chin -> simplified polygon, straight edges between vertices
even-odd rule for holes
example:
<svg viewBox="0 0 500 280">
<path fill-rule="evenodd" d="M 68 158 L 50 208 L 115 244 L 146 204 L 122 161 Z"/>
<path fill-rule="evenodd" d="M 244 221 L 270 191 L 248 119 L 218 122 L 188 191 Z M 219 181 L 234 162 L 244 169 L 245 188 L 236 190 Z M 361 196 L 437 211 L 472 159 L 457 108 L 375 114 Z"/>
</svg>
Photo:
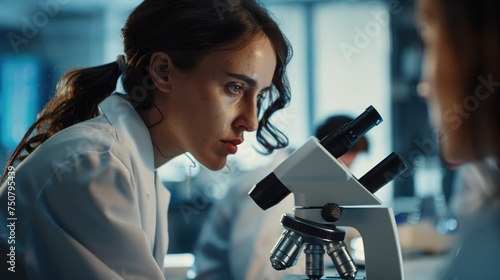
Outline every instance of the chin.
<svg viewBox="0 0 500 280">
<path fill-rule="evenodd" d="M 227 161 L 227 157 L 225 157 L 222 159 L 219 157 L 216 158 L 207 160 L 206 162 L 200 162 L 203 166 L 210 170 L 215 171 L 216 171 L 220 170 L 226 166 Z"/>
<path fill-rule="evenodd" d="M 455 170 L 468 161 L 464 155 L 463 154 L 456 150 L 454 152 L 453 148 L 448 145 L 441 145 L 440 150 L 440 157 L 442 161 L 446 167 L 452 170 Z"/>
</svg>

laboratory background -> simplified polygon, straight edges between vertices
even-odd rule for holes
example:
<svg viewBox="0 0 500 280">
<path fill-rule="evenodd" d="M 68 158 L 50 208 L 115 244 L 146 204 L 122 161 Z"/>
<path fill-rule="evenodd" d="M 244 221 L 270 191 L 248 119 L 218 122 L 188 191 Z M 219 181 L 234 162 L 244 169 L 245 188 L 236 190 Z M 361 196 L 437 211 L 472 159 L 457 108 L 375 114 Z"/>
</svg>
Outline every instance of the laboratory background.
<svg viewBox="0 0 500 280">
<path fill-rule="evenodd" d="M 372 104 L 382 116 L 383 122 L 366 134 L 370 145 L 369 152 L 360 155 L 351 168 L 353 175 L 361 176 L 390 153 L 395 151 L 409 167 L 407 171 L 375 194 L 379 199 L 394 210 L 402 252 L 405 279 L 432 279 L 446 254 L 457 227 L 451 207 L 456 171 L 443 165 L 440 160 L 436 136 L 429 125 L 426 104 L 417 95 L 422 57 L 422 45 L 414 19 L 415 0 L 266 0 L 260 2 L 272 12 L 293 47 L 293 55 L 288 71 L 292 94 L 291 105 L 275 116 L 275 122 L 288 136 L 291 148 L 298 148 L 313 135 L 316 127 L 330 115 L 345 114 L 355 117 Z M 63 73 L 72 68 L 99 65 L 111 62 L 123 51 L 120 30 L 131 10 L 141 2 L 136 0 L 116 0 L 112 1 L 92 0 L 81 1 L 71 0 L 0 0 L 0 163 L 4 166 L 8 158 L 40 110 L 54 92 L 56 84 Z M 180 156 L 159 170 L 164 185 L 172 193 L 168 216 L 170 237 L 166 271 L 172 275 L 182 275 L 193 261 L 194 246 L 202 226 L 212 205 L 222 198 L 234 183 L 246 184 L 239 179 L 252 170 L 269 165 L 275 155 L 261 155 L 256 141 L 248 136 L 237 155 L 230 156 L 226 168 L 216 172 L 210 171 L 185 156 Z"/>
</svg>

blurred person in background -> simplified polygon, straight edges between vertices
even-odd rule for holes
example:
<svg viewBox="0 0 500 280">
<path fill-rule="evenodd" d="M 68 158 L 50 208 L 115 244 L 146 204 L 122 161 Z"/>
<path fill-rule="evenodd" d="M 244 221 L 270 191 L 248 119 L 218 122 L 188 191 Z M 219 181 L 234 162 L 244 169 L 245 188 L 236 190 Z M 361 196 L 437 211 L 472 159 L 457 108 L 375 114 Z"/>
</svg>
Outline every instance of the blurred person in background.
<svg viewBox="0 0 500 280">
<path fill-rule="evenodd" d="M 216 6 L 212 0 L 146 0 L 131 12 L 122 30 L 124 53 L 114 62 L 98 66 L 70 70 L 61 78 L 55 94 L 29 129 L 6 165 L 0 190 L 0 220 L 16 217 L 8 226 L 0 227 L 1 279 L 124 279 L 164 279 L 163 268 L 168 243 L 167 212 L 169 196 L 155 170 L 173 158 L 188 152 L 209 170 L 218 170 L 225 166 L 228 155 L 237 153 L 237 146 L 243 142 L 245 132 L 256 131 L 259 144 L 268 152 L 287 146 L 289 139 L 268 120 L 275 112 L 287 106 L 290 95 L 285 69 L 291 55 L 291 47 L 271 15 L 254 0 L 229 1 L 218 0 Z M 124 93 L 114 93 L 117 82 L 122 74 Z"/>
<path fill-rule="evenodd" d="M 468 199 L 461 200 L 459 208 L 464 209 L 459 220 L 459 236 L 448 266 L 443 272 L 443 279 L 500 279 L 498 264 L 500 257 L 500 175 L 499 167 L 500 151 L 500 51 L 500 2 L 496 0 L 418 0 L 417 22 L 425 47 L 422 78 L 420 93 L 428 103 L 431 124 L 437 129 L 441 151 L 445 160 L 454 164 L 467 164 L 488 172 L 477 173 L 482 180 L 475 180 L 470 187 L 483 194 L 473 203 Z"/>
<path fill-rule="evenodd" d="M 252 200 L 248 193 L 253 186 L 266 176 L 292 153 L 293 149 L 287 149 L 276 154 L 272 164 L 246 174 L 231 186 L 226 196 L 214 204 L 202 229 L 198 239 L 194 254 L 195 260 L 192 269 L 193 279 L 202 280 L 226 279 L 269 280 L 279 279 L 286 274 L 305 274 L 305 256 L 302 252 L 296 265 L 280 272 L 272 268 L 269 258 L 271 251 L 283 231 L 280 221 L 282 214 L 293 212 L 294 202 L 293 194 L 288 196 L 278 204 L 271 208 L 264 211 Z M 315 136 L 320 140 L 332 132 L 353 120 L 350 116 L 336 115 L 328 118 L 318 127 Z M 369 147 L 367 139 L 363 136 L 346 154 L 339 158 L 347 167 L 351 166 L 359 153 L 367 152 Z M 351 228 L 343 228 L 346 232 L 346 241 L 358 232 Z"/>
</svg>

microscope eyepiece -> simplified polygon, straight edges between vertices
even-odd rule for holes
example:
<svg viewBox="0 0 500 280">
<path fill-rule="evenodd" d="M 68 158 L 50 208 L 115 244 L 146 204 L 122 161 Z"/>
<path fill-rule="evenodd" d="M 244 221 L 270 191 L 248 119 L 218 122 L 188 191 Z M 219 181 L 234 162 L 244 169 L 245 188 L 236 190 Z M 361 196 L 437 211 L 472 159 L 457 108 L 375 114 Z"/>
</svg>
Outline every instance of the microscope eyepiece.
<svg viewBox="0 0 500 280">
<path fill-rule="evenodd" d="M 392 153 L 374 167 L 358 180 L 364 187 L 372 193 L 374 193 L 382 187 L 400 175 L 407 170 L 407 166 L 397 154 Z"/>
<path fill-rule="evenodd" d="M 272 172 L 252 188 L 249 193 L 250 196 L 261 209 L 266 210 L 271 207 L 277 204 L 292 192 L 276 177 L 276 175 Z"/>
<path fill-rule="evenodd" d="M 323 138 L 320 142 L 323 147 L 330 152 L 331 155 L 337 158 L 344 154 L 365 134 L 372 128 L 382 122 L 382 118 L 373 106 L 369 106 L 364 112 L 355 119 Z"/>
</svg>

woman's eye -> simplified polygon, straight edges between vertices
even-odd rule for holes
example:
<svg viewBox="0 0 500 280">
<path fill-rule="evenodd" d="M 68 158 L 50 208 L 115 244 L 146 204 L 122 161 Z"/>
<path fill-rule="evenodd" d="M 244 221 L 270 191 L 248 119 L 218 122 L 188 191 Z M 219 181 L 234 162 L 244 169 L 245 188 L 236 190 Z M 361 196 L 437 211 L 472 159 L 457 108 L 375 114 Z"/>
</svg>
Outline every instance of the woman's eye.
<svg viewBox="0 0 500 280">
<path fill-rule="evenodd" d="M 236 85 L 232 85 L 228 86 L 228 89 L 233 93 L 239 93 L 242 89 L 243 87 Z"/>
</svg>

